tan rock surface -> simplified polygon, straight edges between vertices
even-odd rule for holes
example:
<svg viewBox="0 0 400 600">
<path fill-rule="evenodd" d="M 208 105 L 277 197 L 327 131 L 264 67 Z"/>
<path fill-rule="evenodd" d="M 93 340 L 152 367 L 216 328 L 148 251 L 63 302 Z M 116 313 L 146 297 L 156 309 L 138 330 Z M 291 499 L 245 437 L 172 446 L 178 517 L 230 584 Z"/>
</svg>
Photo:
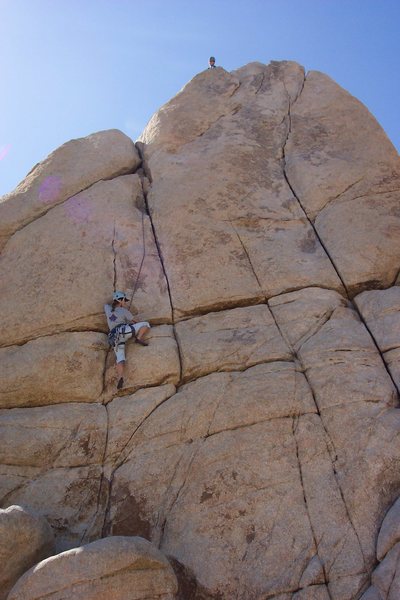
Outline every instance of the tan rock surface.
<svg viewBox="0 0 400 600">
<path fill-rule="evenodd" d="M 291 352 L 282 338 L 269 309 L 265 304 L 257 306 L 246 307 L 213 313 L 181 322 L 176 325 L 176 333 L 182 359 L 182 368 L 184 380 L 195 378 L 216 371 L 242 369 L 260 363 L 281 360 L 291 360 L 292 356 Z"/>
<path fill-rule="evenodd" d="M 140 180 L 136 174 L 98 183 L 50 210 L 43 216 L 16 233 L 8 243 L 0 258 L 0 277 L 8 283 L 0 299 L 0 308 L 10 314 L 2 329 L 0 344 L 7 345 L 23 342 L 35 337 L 67 330 L 107 330 L 103 309 L 104 303 L 110 301 L 114 281 L 116 287 L 133 291 L 144 253 L 143 241 L 142 214 L 135 206 L 135 201 L 143 201 Z M 170 305 L 160 261 L 147 217 L 143 216 L 146 253 L 133 302 L 142 317 L 144 311 L 147 319 L 169 320 L 170 316 Z M 14 304 L 12 312 L 8 311 L 10 304 Z M 19 302 L 14 302 L 16 294 Z"/>
<path fill-rule="evenodd" d="M 314 586 L 308 587 L 292 595 L 291 600 L 330 600 L 330 597 L 326 587 L 327 586 L 318 585 Z"/>
<path fill-rule="evenodd" d="M 296 292 L 274 300 L 269 303 L 279 326 L 284 331 L 293 328 L 304 341 L 301 345 L 297 341 L 297 355 L 307 375 L 321 418 L 321 423 L 328 437 L 335 475 L 351 526 L 355 533 L 363 555 L 366 572 L 374 561 L 376 534 L 386 509 L 393 501 L 393 491 L 398 483 L 398 473 L 399 449 L 397 443 L 400 421 L 397 405 L 397 394 L 374 342 L 354 311 L 339 305 L 321 325 L 321 313 L 316 313 L 314 326 L 308 321 L 309 336 L 302 326 L 311 312 L 304 302 L 307 291 L 303 290 L 301 295 Z M 290 309 L 280 308 L 280 302 L 290 305 Z M 309 290 L 311 299 L 315 298 L 315 290 Z M 383 481 L 391 481 L 390 486 L 383 485 Z M 354 575 L 361 571 L 354 569 Z"/>
<path fill-rule="evenodd" d="M 148 198 L 154 224 L 165 263 L 176 318 L 191 314 L 256 302 L 281 292 L 310 285 L 341 289 L 341 284 L 305 215 L 285 179 L 283 153 L 289 126 L 289 98 L 293 101 L 300 92 L 304 81 L 303 69 L 295 63 L 284 62 L 268 65 L 252 64 L 229 75 L 221 69 L 201 73 L 155 115 L 142 135 L 147 172 L 151 174 L 152 184 Z M 210 88 L 218 90 L 222 87 L 226 92 L 209 111 L 213 97 Z M 175 132 L 178 120 L 185 125 L 186 133 L 177 140 Z M 187 119 L 182 105 L 200 107 Z"/>
<path fill-rule="evenodd" d="M 303 90 L 291 108 L 291 130 L 285 150 L 286 170 L 289 181 L 311 220 L 315 222 L 317 232 L 351 294 L 365 289 L 392 285 L 398 273 L 400 258 L 400 214 L 398 207 L 400 196 L 400 157 L 377 122 L 362 104 L 325 75 L 317 72 L 309 72 L 306 77 Z"/>
<path fill-rule="evenodd" d="M 367 591 L 363 594 L 360 600 L 384 600 L 378 589 L 373 586 L 370 586 Z"/>
<path fill-rule="evenodd" d="M 400 497 L 390 509 L 384 519 L 378 536 L 377 545 L 377 558 L 381 561 L 387 553 L 396 543 L 400 542 Z"/>
<path fill-rule="evenodd" d="M 0 349 L 0 376 L 2 384 L 0 392 L 0 406 L 10 408 L 21 406 L 36 406 L 68 402 L 92 402 L 98 400 L 103 388 L 103 372 L 108 345 L 105 334 L 93 332 L 81 332 L 77 333 L 66 333 L 43 337 L 26 343 L 21 346 L 12 346 Z"/>
<path fill-rule="evenodd" d="M 372 582 L 373 586 L 380 594 L 382 600 L 397 600 L 400 596 L 400 542 L 391 549 L 381 563 L 375 570 L 372 575 Z"/>
<path fill-rule="evenodd" d="M 58 548 L 71 547 L 75 540 L 90 534 L 92 526 L 98 534 L 101 523 L 97 521 L 98 505 L 105 501 L 101 493 L 101 464 L 105 450 L 107 426 L 106 410 L 102 405 L 85 403 L 0 411 L 0 496 L 2 505 L 16 503 L 26 506 L 47 518 L 57 536 Z"/>
<path fill-rule="evenodd" d="M 296 372 L 293 363 L 277 363 L 253 366 L 242 373 L 220 373 L 207 376 L 185 386 L 150 415 L 131 439 L 129 455 L 122 466 L 114 472 L 109 518 L 110 532 L 114 534 L 138 534 L 153 539 L 166 552 L 195 572 L 200 584 L 214 594 L 224 589 L 224 595 L 245 598 L 251 593 L 270 592 L 296 585 L 309 561 L 316 552 L 305 508 L 293 433 L 293 415 L 316 411 L 302 374 Z M 277 574 L 289 543 L 295 544 L 295 562 L 282 583 Z"/>
<path fill-rule="evenodd" d="M 321 561 L 317 554 L 310 561 L 305 570 L 299 583 L 300 588 L 304 588 L 313 585 L 322 584 L 325 580 L 325 576 L 323 570 L 323 566 Z"/>
<path fill-rule="evenodd" d="M 396 577 L 395 555 L 396 527 L 387 535 L 381 523 L 400 492 L 400 415 L 396 382 L 400 382 L 400 344 L 398 340 L 398 288 L 375 291 L 398 280 L 399 265 L 398 156 L 367 110 L 327 77 L 305 71 L 294 62 L 268 64 L 254 63 L 228 74 L 221 68 L 201 73 L 152 118 L 138 145 L 145 161 L 135 175 L 115 176 L 111 181 L 91 182 L 78 194 L 72 185 L 58 195 L 58 172 L 46 174 L 50 182 L 35 180 L 46 215 L 38 209 L 37 191 L 26 195 L 26 207 L 0 258 L 0 275 L 4 290 L 0 306 L 9 315 L 0 336 L 0 354 L 7 371 L 4 407 L 54 403 L 47 414 L 47 407 L 2 409 L 0 419 L 5 432 L 0 470 L 0 496 L 3 507 L 12 502 L 25 503 L 48 518 L 56 533 L 58 551 L 113 533 L 147 537 L 170 556 L 179 577 L 179 600 L 213 597 L 222 600 L 312 600 L 358 600 L 368 587 L 376 561 L 376 539 L 381 528 L 380 553 L 391 554 L 382 580 Z M 147 349 L 128 341 L 125 389 L 116 394 L 112 349 L 105 360 L 103 305 L 119 287 L 131 294 L 139 317 L 153 324 Z M 79 335 L 103 341 L 76 372 L 66 370 Z M 382 596 L 381 589 L 373 582 L 368 594 Z M 8 201 L 0 206 L 0 220 L 10 206 Z"/>
<path fill-rule="evenodd" d="M 137 430 L 159 405 L 175 394 L 176 388 L 171 384 L 167 384 L 162 386 L 142 389 L 131 395 L 116 398 L 107 405 L 108 419 L 109 419 L 107 443 L 107 456 L 108 467 L 111 469 L 121 465 L 124 461 L 129 452 L 132 440 Z"/>
<path fill-rule="evenodd" d="M 0 462 L 10 466 L 46 468 L 73 467 L 82 465 L 97 464 L 101 462 L 105 447 L 107 421 L 105 408 L 98 404 L 83 404 L 77 403 L 53 406 L 32 408 L 17 408 L 10 410 L 0 410 Z"/>
<path fill-rule="evenodd" d="M 87 545 L 67 551 L 43 561 L 33 569 L 28 572 L 16 583 L 7 600 L 57 600 L 61 598 L 68 600 L 145 600 L 150 599 L 173 600 L 177 589 L 176 578 L 170 565 L 162 553 L 146 540 L 140 538 L 112 537 L 96 541 Z"/>
<path fill-rule="evenodd" d="M 0 509 L 0 599 L 5 600 L 10 590 L 21 575 L 37 563 L 54 553 L 54 537 L 50 527 L 44 518 L 34 515 L 24 508 L 19 506 L 11 506 L 6 509 Z"/>
<path fill-rule="evenodd" d="M 332 462 L 330 440 L 318 414 L 301 416 L 295 427 L 295 435 L 298 448 L 298 455 L 306 504 L 319 557 L 323 566 L 323 579 L 321 583 L 325 581 L 334 581 L 366 570 L 363 553 L 358 536 L 351 521 Z M 359 590 L 352 590 L 353 594 Z"/>
<path fill-rule="evenodd" d="M 19 503 L 47 519 L 55 534 L 57 552 L 74 547 L 77 541 L 83 543 L 89 542 L 100 537 L 104 518 L 104 512 L 106 503 L 105 490 L 102 481 L 102 467 L 96 465 L 53 468 L 38 468 L 0 465 L 0 497 L 3 505 Z"/>
<path fill-rule="evenodd" d="M 14 191 L 1 198 L 0 211 L 0 248 L 14 232 L 45 213 L 52 207 L 66 200 L 99 181 L 134 172 L 140 164 L 140 158 L 132 140 L 118 130 L 108 130 L 70 141 L 54 151 L 43 161 L 34 167 L 27 176 Z"/>
<path fill-rule="evenodd" d="M 354 300 L 367 325 L 373 336 L 375 341 L 381 352 L 396 385 L 400 388 L 400 287 L 396 286 L 385 290 L 373 290 L 364 292 L 357 296 Z"/>
<path fill-rule="evenodd" d="M 270 299 L 268 303 L 279 325 L 280 330 L 293 348 L 297 351 L 306 340 L 314 335 L 329 319 L 335 309 L 341 306 L 347 306 L 348 302 L 339 294 L 335 291 L 318 288 L 308 288 L 292 293 L 284 294 Z M 293 310 L 293 303 L 296 308 Z"/>
<path fill-rule="evenodd" d="M 400 563 L 400 514 L 399 510 L 400 506 L 400 499 L 397 499 L 384 518 L 378 537 L 377 544 L 377 557 L 380 563 L 373 573 L 371 580 L 372 584 L 361 598 L 361 600 L 394 600 L 400 596 L 400 571 L 399 567 Z"/>
</svg>

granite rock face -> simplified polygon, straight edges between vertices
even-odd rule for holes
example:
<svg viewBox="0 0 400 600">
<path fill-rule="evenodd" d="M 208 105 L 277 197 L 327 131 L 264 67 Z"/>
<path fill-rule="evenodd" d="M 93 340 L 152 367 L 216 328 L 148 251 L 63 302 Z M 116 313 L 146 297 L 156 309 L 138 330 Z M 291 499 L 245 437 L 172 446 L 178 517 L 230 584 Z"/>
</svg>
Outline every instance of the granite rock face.
<svg viewBox="0 0 400 600">
<path fill-rule="evenodd" d="M 5 600 L 14 584 L 24 573 L 34 565 L 54 553 L 54 537 L 50 527 L 44 518 L 34 514 L 20 506 L 11 506 L 4 510 L 0 509 L 0 599 Z"/>
<path fill-rule="evenodd" d="M 141 536 L 154 544 L 171 560 L 179 585 L 167 591 L 180 600 L 359 600 L 393 600 L 396 596 L 399 536 L 397 500 L 400 494 L 400 278 L 399 156 L 368 110 L 325 75 L 285 62 L 253 63 L 231 73 L 219 68 L 200 73 L 153 116 L 135 147 L 119 132 L 104 132 L 63 146 L 37 167 L 0 205 L 4 244 L 0 257 L 1 310 L 8 315 L 1 333 L 0 504 L 22 503 L 47 518 L 55 533 L 58 554 L 15 586 L 15 600 L 27 597 L 25 585 L 38 585 L 35 598 L 57 593 L 57 571 L 76 561 L 81 550 L 64 551 L 109 536 Z M 137 320 L 151 320 L 148 348 L 128 341 L 124 388 L 117 393 L 113 351 L 107 347 L 103 307 L 115 289 L 127 289 Z M 103 144 L 113 139 L 113 152 L 108 163 Z M 76 576 L 88 577 L 95 560 Z"/>
<path fill-rule="evenodd" d="M 68 600 L 147 600 L 151 598 L 162 600 L 174 600 L 177 589 L 177 581 L 171 566 L 162 553 L 149 542 L 138 537 L 110 537 L 62 553 L 43 561 L 24 575 L 9 593 L 8 600 L 54 600 L 62 598 Z"/>
<path fill-rule="evenodd" d="M 372 585 L 368 589 L 362 597 L 362 600 L 396 600 L 400 595 L 400 497 L 390 509 L 385 517 L 378 537 L 377 546 L 377 559 L 381 562 L 373 572 L 371 580 Z"/>
<path fill-rule="evenodd" d="M 1 207 L 0 246 L 4 245 L 9 237 L 17 231 L 47 212 L 51 208 L 65 201 L 100 180 L 111 179 L 123 174 L 134 172 L 140 164 L 140 158 L 132 140 L 117 130 L 110 130 L 96 133 L 86 137 L 69 141 L 49 155 L 46 159 L 34 167 L 24 180 L 18 186 L 14 191 L 3 198 L 4 205 Z"/>
</svg>

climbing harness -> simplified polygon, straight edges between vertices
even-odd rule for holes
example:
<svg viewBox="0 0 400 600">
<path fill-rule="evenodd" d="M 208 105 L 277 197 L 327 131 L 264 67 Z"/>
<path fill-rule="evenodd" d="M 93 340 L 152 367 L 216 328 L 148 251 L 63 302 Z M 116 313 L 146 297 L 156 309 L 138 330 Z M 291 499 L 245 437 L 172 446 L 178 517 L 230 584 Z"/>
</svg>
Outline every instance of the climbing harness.
<svg viewBox="0 0 400 600">
<path fill-rule="evenodd" d="M 134 327 L 130 325 L 126 324 L 119 324 L 111 330 L 108 335 L 108 342 L 111 347 L 115 350 L 120 346 L 124 346 L 126 342 L 125 341 L 124 336 L 127 334 L 132 334 L 132 337 L 135 338 L 136 334 Z"/>
</svg>

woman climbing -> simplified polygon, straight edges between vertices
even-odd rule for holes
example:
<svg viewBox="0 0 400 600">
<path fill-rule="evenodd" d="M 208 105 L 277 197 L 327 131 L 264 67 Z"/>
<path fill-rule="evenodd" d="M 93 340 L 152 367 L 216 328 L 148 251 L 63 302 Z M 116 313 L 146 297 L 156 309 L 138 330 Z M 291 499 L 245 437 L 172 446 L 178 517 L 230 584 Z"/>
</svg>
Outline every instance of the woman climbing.
<svg viewBox="0 0 400 600">
<path fill-rule="evenodd" d="M 149 322 L 135 322 L 133 316 L 126 306 L 129 301 L 124 292 L 120 291 L 116 291 L 113 295 L 113 300 L 112 304 L 105 304 L 104 309 L 110 331 L 108 337 L 110 345 L 113 346 L 116 357 L 116 368 L 118 381 L 117 384 L 117 389 L 122 389 L 124 382 L 123 378 L 125 362 L 125 344 L 128 339 L 135 336 L 135 342 L 143 346 L 148 346 L 148 342 L 144 341 L 144 337 L 150 329 Z"/>
</svg>

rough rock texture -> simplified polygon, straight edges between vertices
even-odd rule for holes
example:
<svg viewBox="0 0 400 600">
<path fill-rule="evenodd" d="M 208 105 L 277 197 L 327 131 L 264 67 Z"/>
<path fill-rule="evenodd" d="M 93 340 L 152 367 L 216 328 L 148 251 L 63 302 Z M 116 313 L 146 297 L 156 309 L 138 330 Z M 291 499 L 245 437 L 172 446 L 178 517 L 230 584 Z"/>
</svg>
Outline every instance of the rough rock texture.
<svg viewBox="0 0 400 600">
<path fill-rule="evenodd" d="M 44 518 L 38 516 L 19 506 L 11 506 L 4 510 L 0 508 L 0 599 L 5 600 L 10 590 L 21 575 L 34 565 L 54 553 L 54 537 L 50 527 Z"/>
<path fill-rule="evenodd" d="M 0 248 L 13 233 L 47 212 L 52 207 L 59 204 L 100 180 L 110 179 L 123 174 L 134 172 L 140 164 L 140 158 L 134 145 L 128 137 L 118 130 L 110 130 L 96 133 L 86 137 L 69 141 L 49 155 L 44 161 L 35 166 L 24 180 L 14 191 L 3 198 L 4 206 L 1 207 L 0 242 Z"/>
<path fill-rule="evenodd" d="M 12 346 L 0 349 L 0 374 L 2 386 L 0 392 L 0 408 L 11 408 L 19 406 L 35 406 L 73 401 L 80 402 L 96 401 L 103 389 L 103 379 L 104 363 L 108 347 L 105 334 L 90 332 L 80 333 L 63 333 L 32 340 L 20 346 Z"/>
<path fill-rule="evenodd" d="M 38 513 L 46 516 L 58 537 L 58 548 L 70 547 L 78 539 L 90 539 L 90 528 L 96 521 L 96 513 L 101 491 L 101 464 L 106 445 L 107 423 L 106 409 L 100 404 L 75 403 L 53 406 L 0 410 L 0 494 L 3 504 L 19 502 L 34 509 Z"/>
<path fill-rule="evenodd" d="M 225 306 L 254 303 L 285 290 L 312 285 L 341 289 L 342 285 L 305 214 L 287 182 L 284 169 L 284 149 L 289 130 L 289 106 L 299 95 L 304 82 L 304 70 L 296 63 L 279 63 L 268 66 L 258 64 L 250 65 L 231 74 L 219 69 L 200 74 L 154 116 L 142 136 L 145 164 L 153 179 L 148 199 L 170 286 L 173 307 L 176 318 L 201 311 L 205 312 Z"/>
<path fill-rule="evenodd" d="M 23 212 L 19 207 L 20 190 L 0 204 L 0 220 L 9 239 L 0 256 L 1 310 L 8 315 L 0 334 L 1 380 L 0 503 L 23 502 L 47 517 L 56 534 L 58 551 L 112 535 L 147 537 L 169 557 L 178 577 L 178 600 L 329 600 L 390 599 L 389 578 L 396 590 L 397 508 L 386 514 L 400 494 L 400 294 L 399 157 L 375 120 L 361 104 L 322 73 L 307 73 L 292 61 L 267 64 L 253 63 L 230 74 L 220 68 L 201 73 L 153 116 L 137 145 L 140 158 L 132 148 L 106 166 L 103 148 L 84 169 L 80 150 L 66 158 L 62 194 L 58 188 L 59 170 L 46 160 L 18 190 L 26 189 Z M 106 324 L 102 310 L 115 288 L 132 294 L 137 318 L 152 321 L 147 349 L 128 341 L 125 388 L 116 394 L 113 352 L 105 347 Z M 102 133 L 99 138 L 113 137 L 122 149 L 127 140 L 122 134 Z"/>
<path fill-rule="evenodd" d="M 396 286 L 385 290 L 376 290 L 363 292 L 355 298 L 355 302 L 361 313 L 382 354 L 395 383 L 400 390 L 400 287 Z"/>
<path fill-rule="evenodd" d="M 372 584 L 363 595 L 361 600 L 395 600 L 400 597 L 400 497 L 390 509 L 384 519 L 378 536 L 377 545 L 377 559 L 381 562 L 372 574 L 371 582 Z"/>
<path fill-rule="evenodd" d="M 259 305 L 218 312 L 180 322 L 176 327 L 176 334 L 182 358 L 183 377 L 185 381 L 210 373 L 216 370 L 238 370 L 260 363 L 282 360 L 291 360 L 292 356 L 291 352 L 281 336 L 269 309 L 266 305 Z"/>
<path fill-rule="evenodd" d="M 57 600 L 61 598 L 68 600 L 173 600 L 177 589 L 176 577 L 170 565 L 161 552 L 146 540 L 136 537 L 110 537 L 60 554 L 43 561 L 24 575 L 17 583 L 8 596 L 8 600 Z"/>
<path fill-rule="evenodd" d="M 291 131 L 285 153 L 287 176 L 299 199 L 351 295 L 361 290 L 378 287 L 387 287 L 395 282 L 399 270 L 400 254 L 400 215 L 399 208 L 400 186 L 400 168 L 398 154 L 378 124 L 363 105 L 324 74 L 315 71 L 307 74 L 301 95 L 290 111 Z"/>
</svg>

